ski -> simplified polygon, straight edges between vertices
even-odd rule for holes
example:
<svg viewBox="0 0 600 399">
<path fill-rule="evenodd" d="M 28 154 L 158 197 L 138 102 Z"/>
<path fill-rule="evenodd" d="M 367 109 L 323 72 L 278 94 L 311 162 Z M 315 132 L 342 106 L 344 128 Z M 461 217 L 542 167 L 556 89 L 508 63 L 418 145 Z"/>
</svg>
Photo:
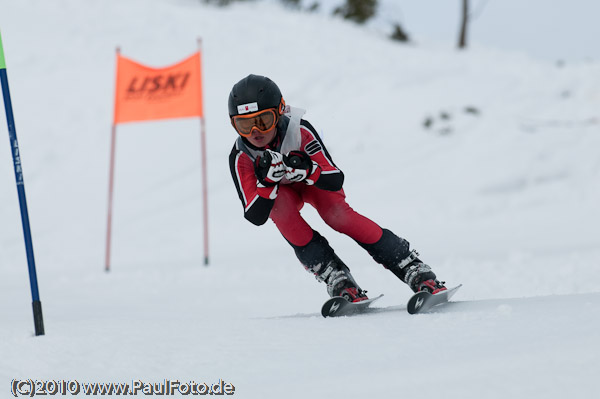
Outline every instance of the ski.
<svg viewBox="0 0 600 399">
<path fill-rule="evenodd" d="M 440 304 L 447 303 L 450 299 L 463 284 L 457 286 L 440 292 L 435 294 L 432 294 L 426 291 L 422 291 L 414 294 L 407 303 L 407 310 L 409 314 L 415 314 L 427 312 L 429 310 L 433 307 Z"/>
<path fill-rule="evenodd" d="M 350 302 L 346 299 L 340 296 L 334 297 L 331 298 L 324 303 L 322 307 L 321 313 L 323 317 L 333 317 L 348 316 L 368 312 L 371 304 L 383 296 L 383 294 L 379 295 L 379 296 L 358 302 Z"/>
</svg>

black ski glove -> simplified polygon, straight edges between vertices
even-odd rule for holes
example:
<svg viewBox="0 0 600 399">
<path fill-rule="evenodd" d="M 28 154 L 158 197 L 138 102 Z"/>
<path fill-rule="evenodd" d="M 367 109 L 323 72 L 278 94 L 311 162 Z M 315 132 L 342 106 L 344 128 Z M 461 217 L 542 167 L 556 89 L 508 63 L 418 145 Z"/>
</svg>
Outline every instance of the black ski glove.
<svg viewBox="0 0 600 399">
<path fill-rule="evenodd" d="M 284 162 L 286 167 L 286 171 L 285 175 L 286 179 L 292 182 L 301 182 L 306 180 L 314 171 L 319 166 L 313 162 L 308 154 L 302 151 L 292 151 L 286 156 L 284 156 Z"/>
<path fill-rule="evenodd" d="M 284 163 L 283 155 L 277 152 L 269 150 L 266 150 L 262 157 L 257 157 L 255 164 L 255 174 L 257 177 L 259 183 L 264 187 L 271 187 L 277 185 L 281 179 L 286 175 L 286 167 Z"/>
</svg>

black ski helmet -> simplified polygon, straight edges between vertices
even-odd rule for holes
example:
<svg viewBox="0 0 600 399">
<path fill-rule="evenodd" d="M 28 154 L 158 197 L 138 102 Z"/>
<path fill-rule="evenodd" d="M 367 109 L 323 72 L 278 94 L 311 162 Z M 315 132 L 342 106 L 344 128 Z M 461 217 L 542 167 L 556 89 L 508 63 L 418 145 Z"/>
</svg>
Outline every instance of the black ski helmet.
<svg viewBox="0 0 600 399">
<path fill-rule="evenodd" d="M 258 75 L 250 74 L 234 85 L 230 93 L 228 103 L 229 113 L 230 117 L 247 113 L 260 111 L 266 109 L 273 108 L 277 110 L 280 116 L 284 113 L 285 104 L 280 89 L 273 81 L 266 77 Z"/>
</svg>

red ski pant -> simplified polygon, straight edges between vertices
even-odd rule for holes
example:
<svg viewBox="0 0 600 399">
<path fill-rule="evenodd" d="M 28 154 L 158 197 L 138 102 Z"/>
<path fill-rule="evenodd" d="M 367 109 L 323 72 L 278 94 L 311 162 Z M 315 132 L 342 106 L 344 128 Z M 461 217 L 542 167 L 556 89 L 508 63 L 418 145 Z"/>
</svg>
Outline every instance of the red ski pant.
<svg viewBox="0 0 600 399">
<path fill-rule="evenodd" d="M 378 241 L 382 235 L 382 229 L 376 223 L 354 211 L 346 202 L 343 189 L 335 192 L 324 190 L 301 183 L 280 185 L 278 195 L 271 211 L 270 217 L 284 237 L 292 244 L 298 246 L 306 246 L 313 237 L 313 230 L 301 215 L 300 211 L 305 203 L 312 205 L 317 211 L 325 223 L 335 230 L 346 235 L 363 244 L 372 244 Z"/>
</svg>

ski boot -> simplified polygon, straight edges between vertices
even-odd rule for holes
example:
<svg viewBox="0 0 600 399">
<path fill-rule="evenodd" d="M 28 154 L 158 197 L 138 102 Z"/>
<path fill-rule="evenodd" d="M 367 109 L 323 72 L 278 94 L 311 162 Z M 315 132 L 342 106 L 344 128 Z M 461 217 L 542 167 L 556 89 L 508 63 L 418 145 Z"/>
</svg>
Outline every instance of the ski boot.
<svg viewBox="0 0 600 399">
<path fill-rule="evenodd" d="M 446 289 L 443 282 L 438 281 L 430 266 L 419 260 L 417 251 L 413 250 L 405 260 L 396 267 L 390 270 L 410 287 L 413 292 L 427 291 L 433 294 L 435 294 Z"/>
<path fill-rule="evenodd" d="M 341 262 L 338 258 L 330 262 L 322 273 L 315 275 L 318 280 L 327 284 L 327 290 L 330 297 L 340 296 L 345 298 L 350 302 L 359 302 L 368 299 L 366 292 L 361 289 L 356 283 L 346 265 Z"/>
<path fill-rule="evenodd" d="M 409 242 L 397 236 L 389 230 L 383 229 L 382 237 L 376 243 L 370 244 L 358 244 L 368 251 L 375 261 L 381 264 L 409 286 L 414 293 L 425 290 L 435 294 L 446 289 L 443 282 L 439 282 L 430 267 L 419 259 L 419 255 L 417 251 L 409 249 L 410 245 Z"/>
<path fill-rule="evenodd" d="M 314 231 L 312 240 L 306 246 L 298 246 L 292 245 L 298 258 L 307 271 L 313 274 L 318 281 L 327 283 L 327 291 L 330 297 L 341 296 L 352 302 L 359 302 L 368 299 L 365 293 L 358 285 L 353 278 L 348 268 L 340 259 L 329 245 L 326 239 L 319 234 L 318 232 Z"/>
</svg>

